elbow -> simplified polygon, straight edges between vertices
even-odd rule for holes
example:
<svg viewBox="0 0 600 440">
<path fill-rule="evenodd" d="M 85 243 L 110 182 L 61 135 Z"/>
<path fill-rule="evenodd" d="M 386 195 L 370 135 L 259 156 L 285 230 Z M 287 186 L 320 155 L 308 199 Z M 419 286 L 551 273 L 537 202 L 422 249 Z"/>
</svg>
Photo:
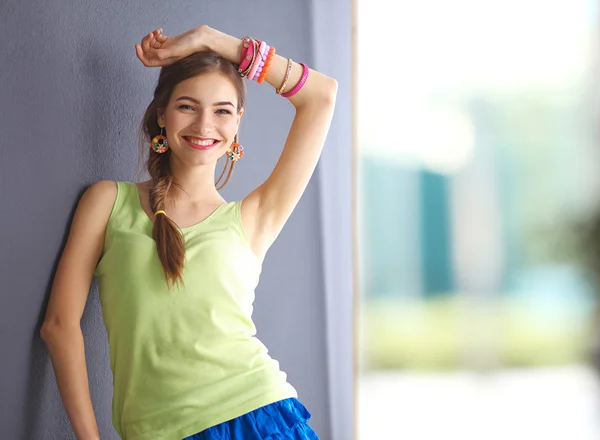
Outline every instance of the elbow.
<svg viewBox="0 0 600 440">
<path fill-rule="evenodd" d="M 78 326 L 70 325 L 66 327 L 57 323 L 53 321 L 44 321 L 40 329 L 39 334 L 42 340 L 46 342 L 51 338 L 58 333 L 62 333 L 66 330 L 77 330 L 81 331 L 81 328 Z"/>
<path fill-rule="evenodd" d="M 328 107 L 334 108 L 335 104 L 337 95 L 338 85 L 337 81 L 328 77 L 327 80 L 323 82 L 319 88 L 319 93 L 315 94 L 312 103 L 317 105 L 319 108 Z"/>
<path fill-rule="evenodd" d="M 52 326 L 50 323 L 44 322 L 41 327 L 39 333 L 40 336 L 42 340 L 46 341 L 49 335 L 52 330 Z"/>
<path fill-rule="evenodd" d="M 332 90 L 334 96 L 337 95 L 338 85 L 338 83 L 336 79 L 330 78 L 330 86 Z"/>
<path fill-rule="evenodd" d="M 338 83 L 335 79 L 329 78 L 328 79 L 326 84 L 323 88 L 323 98 L 328 104 L 335 105 L 336 100 L 338 88 Z"/>
<path fill-rule="evenodd" d="M 331 78 L 320 75 L 310 87 L 310 92 L 301 96 L 299 100 L 294 97 L 290 98 L 297 110 L 306 109 L 314 109 L 333 108 L 335 105 L 338 87 L 337 81 Z"/>
</svg>

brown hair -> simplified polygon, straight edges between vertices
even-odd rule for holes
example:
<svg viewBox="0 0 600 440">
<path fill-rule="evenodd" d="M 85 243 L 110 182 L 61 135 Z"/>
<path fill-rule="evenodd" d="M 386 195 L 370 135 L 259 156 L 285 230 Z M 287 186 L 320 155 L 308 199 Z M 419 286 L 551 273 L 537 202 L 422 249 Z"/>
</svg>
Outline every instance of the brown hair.
<svg viewBox="0 0 600 440">
<path fill-rule="evenodd" d="M 185 80 L 202 74 L 217 72 L 229 79 L 237 90 L 238 100 L 238 112 L 244 108 L 246 91 L 245 83 L 234 65 L 214 51 L 202 51 L 193 54 L 174 63 L 161 68 L 153 99 L 145 111 L 139 131 L 140 149 L 140 162 L 148 154 L 144 166 L 151 178 L 149 193 L 150 205 L 153 212 L 164 209 L 169 196 L 172 185 L 180 186 L 170 174 L 170 163 L 171 149 L 159 155 L 151 149 L 150 142 L 153 137 L 160 134 L 160 128 L 157 121 L 158 110 L 166 108 L 176 85 Z M 163 268 L 165 280 L 169 290 L 176 284 L 184 284 L 182 276 L 185 257 L 185 245 L 183 237 L 177 225 L 166 215 L 157 215 L 154 220 L 152 235 L 155 241 L 159 259 Z M 235 165 L 235 161 L 226 160 L 224 168 L 215 185 L 217 186 L 229 168 L 226 179 L 218 189 L 223 188 L 229 180 Z"/>
</svg>

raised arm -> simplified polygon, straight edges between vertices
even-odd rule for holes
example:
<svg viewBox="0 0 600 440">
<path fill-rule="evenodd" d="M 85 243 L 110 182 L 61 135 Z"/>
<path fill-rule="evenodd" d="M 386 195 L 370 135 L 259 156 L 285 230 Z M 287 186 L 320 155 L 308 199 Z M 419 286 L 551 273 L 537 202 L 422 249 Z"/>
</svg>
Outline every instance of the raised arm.
<svg viewBox="0 0 600 440">
<path fill-rule="evenodd" d="M 260 253 L 264 253 L 276 238 L 301 197 L 315 169 L 322 150 L 334 111 L 337 89 L 337 81 L 311 69 L 307 81 L 300 91 L 288 99 L 294 105 L 296 112 L 279 160 L 267 180 L 244 199 L 242 214 L 247 225 L 254 228 L 252 236 L 257 240 L 256 246 Z M 235 64 L 239 63 L 242 46 L 240 39 L 207 27 L 205 40 L 207 47 Z M 288 59 L 276 53 L 264 81 L 277 89 L 281 86 L 287 70 Z M 303 67 L 294 61 L 288 81 L 287 91 L 295 86 L 302 77 Z M 276 41 L 271 43 L 276 47 Z"/>
<path fill-rule="evenodd" d="M 303 87 L 294 95 L 288 98 L 295 108 L 296 112 L 282 152 L 274 169 L 266 181 L 244 198 L 242 206 L 242 218 L 247 235 L 251 238 L 252 246 L 257 254 L 264 255 L 281 230 L 304 192 L 318 162 L 333 115 L 337 90 L 337 81 L 313 70 L 309 70 L 308 78 Z M 144 65 L 151 67 L 166 65 L 199 51 L 212 50 L 236 65 L 241 63 L 243 40 L 203 25 L 178 36 L 172 37 L 163 36 L 161 28 L 146 35 L 140 44 L 135 45 L 137 55 Z M 277 89 L 281 87 L 287 72 L 288 59 L 276 52 L 264 81 Z M 299 63 L 293 62 L 287 84 L 286 91 L 294 88 L 302 76 L 303 68 Z M 277 42 L 268 42 L 275 47 Z"/>
</svg>

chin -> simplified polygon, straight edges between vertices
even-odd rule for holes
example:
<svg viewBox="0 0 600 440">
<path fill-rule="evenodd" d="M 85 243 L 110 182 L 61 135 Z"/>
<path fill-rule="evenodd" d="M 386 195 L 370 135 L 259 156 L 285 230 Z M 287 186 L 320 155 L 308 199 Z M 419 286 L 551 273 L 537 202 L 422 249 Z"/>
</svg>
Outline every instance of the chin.
<svg viewBox="0 0 600 440">
<path fill-rule="evenodd" d="M 224 156 L 225 152 L 216 152 L 208 151 L 206 152 L 195 152 L 188 160 L 193 163 L 199 165 L 207 165 L 216 164 L 221 157 Z"/>
</svg>

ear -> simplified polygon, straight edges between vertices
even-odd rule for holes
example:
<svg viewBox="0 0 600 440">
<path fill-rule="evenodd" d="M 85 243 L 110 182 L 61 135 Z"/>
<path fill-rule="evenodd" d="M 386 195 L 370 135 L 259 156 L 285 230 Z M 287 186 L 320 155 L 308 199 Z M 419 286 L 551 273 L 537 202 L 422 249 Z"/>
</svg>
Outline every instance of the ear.
<svg viewBox="0 0 600 440">
<path fill-rule="evenodd" d="M 237 115 L 237 123 L 238 129 L 241 121 L 241 119 L 242 118 L 244 111 L 244 109 L 243 109 L 239 111 Z"/>
<path fill-rule="evenodd" d="M 163 109 L 158 109 L 157 112 L 157 121 L 160 127 L 165 127 L 166 123 L 165 122 L 164 113 Z"/>
</svg>

